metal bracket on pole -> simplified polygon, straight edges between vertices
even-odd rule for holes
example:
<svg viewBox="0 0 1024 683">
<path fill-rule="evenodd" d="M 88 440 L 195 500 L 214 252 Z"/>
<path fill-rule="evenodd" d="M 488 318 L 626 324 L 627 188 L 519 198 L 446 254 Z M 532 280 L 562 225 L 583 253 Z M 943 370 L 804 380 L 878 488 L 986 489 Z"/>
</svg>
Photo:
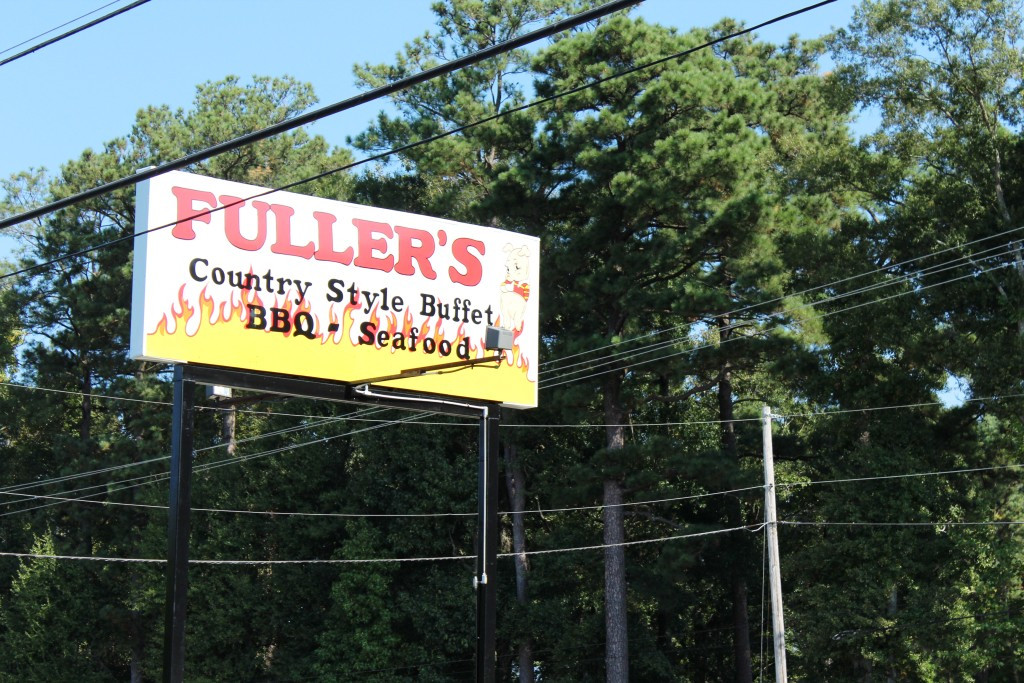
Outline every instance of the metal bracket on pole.
<svg viewBox="0 0 1024 683">
<path fill-rule="evenodd" d="M 767 405 L 762 408 L 762 425 L 765 487 L 765 521 L 767 534 L 773 643 L 776 678 L 776 683 L 786 683 L 787 674 L 780 566 L 778 543 L 775 480 L 772 439 L 771 410 Z"/>
<path fill-rule="evenodd" d="M 495 356 L 483 358 L 463 360 L 409 369 L 391 375 L 381 376 L 349 382 L 353 386 L 374 384 L 393 380 L 408 379 L 433 374 L 437 374 L 454 369 L 468 368 L 487 363 L 498 363 L 498 367 L 502 361 L 502 354 L 500 350 Z"/>
</svg>

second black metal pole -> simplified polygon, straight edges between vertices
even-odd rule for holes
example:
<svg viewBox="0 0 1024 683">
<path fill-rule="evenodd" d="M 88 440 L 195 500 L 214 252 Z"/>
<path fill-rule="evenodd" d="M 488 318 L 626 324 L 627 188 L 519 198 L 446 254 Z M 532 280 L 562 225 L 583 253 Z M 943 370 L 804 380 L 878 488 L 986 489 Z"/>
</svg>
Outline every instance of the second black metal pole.
<svg viewBox="0 0 1024 683">
<path fill-rule="evenodd" d="M 478 488 L 478 552 L 474 582 L 477 592 L 477 621 L 476 680 L 480 683 L 490 683 L 496 680 L 496 564 L 498 541 L 498 514 L 497 509 L 498 487 L 498 432 L 500 424 L 500 405 L 492 404 L 484 407 L 480 422 Z"/>
</svg>

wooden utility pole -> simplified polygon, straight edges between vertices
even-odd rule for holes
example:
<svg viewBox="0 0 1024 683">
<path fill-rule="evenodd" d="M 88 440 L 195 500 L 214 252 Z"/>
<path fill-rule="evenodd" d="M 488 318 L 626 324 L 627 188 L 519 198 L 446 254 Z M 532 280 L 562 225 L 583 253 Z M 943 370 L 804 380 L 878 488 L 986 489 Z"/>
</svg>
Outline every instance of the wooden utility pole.
<svg viewBox="0 0 1024 683">
<path fill-rule="evenodd" d="M 772 626 L 776 683 L 785 683 L 787 679 L 784 626 L 778 542 L 776 503 L 771 418 L 771 409 L 767 406 L 762 407 L 762 422 L 765 492 L 765 521 L 767 533 Z"/>
</svg>

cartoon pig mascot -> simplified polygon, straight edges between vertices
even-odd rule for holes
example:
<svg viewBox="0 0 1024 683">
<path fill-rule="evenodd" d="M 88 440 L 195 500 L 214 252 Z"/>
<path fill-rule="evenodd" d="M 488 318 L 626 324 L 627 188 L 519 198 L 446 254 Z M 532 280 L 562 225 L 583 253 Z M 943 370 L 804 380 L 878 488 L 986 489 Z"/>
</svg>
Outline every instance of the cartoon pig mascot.
<svg viewBox="0 0 1024 683">
<path fill-rule="evenodd" d="M 515 247 L 511 244 L 506 244 L 503 251 L 507 254 L 506 263 L 506 277 L 500 288 L 500 307 L 502 327 L 512 330 L 521 330 L 523 323 L 524 315 L 530 291 L 527 281 L 529 266 L 529 252 L 526 246 Z"/>
</svg>

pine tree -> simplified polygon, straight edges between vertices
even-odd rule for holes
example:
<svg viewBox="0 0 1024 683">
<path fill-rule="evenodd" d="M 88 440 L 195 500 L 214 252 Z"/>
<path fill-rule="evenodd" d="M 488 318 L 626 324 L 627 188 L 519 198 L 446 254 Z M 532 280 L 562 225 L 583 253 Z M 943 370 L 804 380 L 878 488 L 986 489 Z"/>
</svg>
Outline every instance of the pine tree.
<svg viewBox="0 0 1024 683">
<path fill-rule="evenodd" d="M 722 422 L 717 482 L 743 481 L 743 467 L 732 424 L 738 372 L 749 372 L 777 341 L 758 342 L 756 333 L 778 306 L 734 318 L 729 312 L 772 300 L 786 281 L 783 248 L 812 221 L 834 221 L 835 204 L 828 191 L 810 180 L 798 185 L 823 147 L 843 141 L 843 117 L 825 103 L 823 83 L 813 72 L 820 45 L 793 43 L 781 48 L 741 39 L 582 89 L 547 105 L 535 162 L 521 165 L 519 203 L 528 217 L 544 225 L 546 272 L 545 330 L 555 354 L 569 354 L 672 327 L 683 340 L 709 326 L 717 329 L 711 348 L 656 366 L 630 365 L 628 357 L 604 367 L 594 364 L 593 380 L 563 393 L 558 399 L 596 412 L 595 420 L 608 425 L 604 444 L 590 463 L 601 475 L 605 564 L 606 675 L 609 681 L 629 678 L 627 566 L 623 547 L 626 525 L 621 506 L 645 446 L 629 443 L 626 424 L 653 402 L 685 404 L 689 400 L 712 400 L 708 392 L 717 391 L 717 416 Z M 589 33 L 562 40 L 537 59 L 538 93 L 548 97 L 692 47 L 734 28 L 732 23 L 683 35 L 619 17 Z M 732 584 L 735 677 L 752 679 L 745 581 L 751 555 L 740 542 L 727 568 Z M 736 527 L 746 522 L 741 508 L 725 509 L 718 521 Z M 596 385 L 600 399 L 586 401 Z M 748 334 L 744 345 L 729 343 Z"/>
</svg>

